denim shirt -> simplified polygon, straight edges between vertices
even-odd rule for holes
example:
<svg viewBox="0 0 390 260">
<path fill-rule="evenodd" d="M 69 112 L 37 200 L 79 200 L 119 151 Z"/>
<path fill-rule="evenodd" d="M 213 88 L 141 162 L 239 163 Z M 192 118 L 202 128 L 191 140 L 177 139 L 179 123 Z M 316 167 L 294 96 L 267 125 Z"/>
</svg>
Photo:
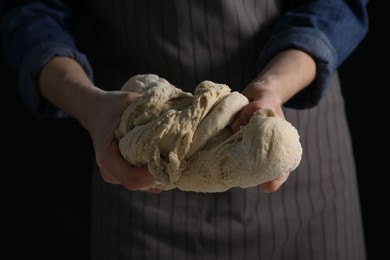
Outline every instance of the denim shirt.
<svg viewBox="0 0 390 260">
<path fill-rule="evenodd" d="M 284 49 L 293 48 L 303 50 L 315 59 L 317 67 L 317 76 L 311 87 L 305 89 L 296 95 L 284 105 L 292 108 L 301 109 L 313 107 L 319 103 L 327 87 L 332 76 L 339 66 L 352 52 L 365 36 L 368 30 L 368 17 L 366 7 L 368 0 L 286 0 L 282 1 L 282 14 L 273 28 L 272 35 L 260 56 L 259 65 L 259 70 L 276 54 Z M 8 66 L 19 73 L 19 84 L 23 98 L 28 108 L 39 118 L 55 118 L 66 117 L 67 114 L 47 102 L 40 94 L 37 86 L 38 76 L 42 67 L 54 56 L 63 56 L 70 57 L 78 61 L 92 80 L 93 72 L 90 64 L 86 56 L 78 50 L 73 36 L 71 32 L 74 25 L 74 14 L 69 6 L 64 1 L 56 0 L 46 1 L 28 1 L 22 5 L 7 6 L 5 1 L 0 11 L 4 9 L 0 23 L 4 59 Z"/>
</svg>

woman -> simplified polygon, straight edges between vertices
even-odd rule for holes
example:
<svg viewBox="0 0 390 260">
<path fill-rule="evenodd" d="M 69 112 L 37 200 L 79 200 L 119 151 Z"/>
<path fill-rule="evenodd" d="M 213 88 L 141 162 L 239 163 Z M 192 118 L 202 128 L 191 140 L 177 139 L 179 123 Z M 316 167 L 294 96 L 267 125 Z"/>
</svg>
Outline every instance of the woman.
<svg viewBox="0 0 390 260">
<path fill-rule="evenodd" d="M 9 8 L 2 21 L 6 58 L 10 66 L 19 72 L 21 92 L 31 110 L 40 118 L 59 118 L 69 116 L 76 118 L 90 133 L 95 151 L 97 166 L 93 176 L 91 249 L 92 259 L 366 259 L 354 161 L 336 69 L 351 53 L 367 32 L 366 0 L 291 1 L 158 1 L 32 1 Z M 245 189 L 234 188 L 222 193 L 195 193 L 176 190 L 164 191 L 145 189 L 155 181 L 146 168 L 131 167 L 120 155 L 114 133 L 124 109 L 137 98 L 137 94 L 117 91 L 130 76 L 146 73 L 157 74 L 183 90 L 191 92 L 199 82 L 206 79 L 229 85 L 232 89 L 240 91 L 252 102 L 241 110 L 232 125 L 234 131 L 247 123 L 254 112 L 262 108 L 271 108 L 294 125 L 300 134 L 304 153 L 299 167 L 293 172 L 257 187 Z"/>
</svg>

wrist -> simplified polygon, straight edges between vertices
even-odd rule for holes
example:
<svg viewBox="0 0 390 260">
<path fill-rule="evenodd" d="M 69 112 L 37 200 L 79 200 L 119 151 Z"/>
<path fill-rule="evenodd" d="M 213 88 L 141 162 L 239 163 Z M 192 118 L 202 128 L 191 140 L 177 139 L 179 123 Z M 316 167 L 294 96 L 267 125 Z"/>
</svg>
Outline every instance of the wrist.
<svg viewBox="0 0 390 260">
<path fill-rule="evenodd" d="M 281 84 L 276 76 L 267 75 L 267 77 L 263 77 L 257 78 L 248 84 L 248 86 L 243 90 L 242 94 L 246 96 L 251 102 L 256 100 L 263 99 L 266 97 L 270 99 L 274 105 L 282 105 L 284 100 L 283 99 L 282 92 L 278 90 L 278 86 Z"/>
<path fill-rule="evenodd" d="M 276 55 L 252 82 L 248 85 L 248 89 L 252 88 L 253 96 L 258 91 L 272 90 L 277 95 L 281 102 L 283 104 L 297 93 L 312 83 L 316 75 L 316 65 L 314 60 L 311 56 L 304 52 L 299 50 L 292 49 L 283 51 Z"/>
</svg>

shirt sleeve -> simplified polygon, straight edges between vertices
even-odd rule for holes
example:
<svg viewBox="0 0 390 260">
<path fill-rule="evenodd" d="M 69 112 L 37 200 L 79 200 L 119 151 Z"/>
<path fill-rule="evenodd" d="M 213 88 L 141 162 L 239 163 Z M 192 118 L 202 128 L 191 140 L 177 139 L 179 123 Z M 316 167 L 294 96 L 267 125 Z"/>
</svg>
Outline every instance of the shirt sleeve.
<svg viewBox="0 0 390 260">
<path fill-rule="evenodd" d="M 77 50 L 74 38 L 71 33 L 74 25 L 72 9 L 61 1 L 55 0 L 49 1 L 26 1 L 24 4 L 16 5 L 6 11 L 0 23 L 2 42 L 5 61 L 10 68 L 18 72 L 19 85 L 22 97 L 28 109 L 39 118 L 47 118 L 45 119 L 68 117 L 68 114 L 53 105 L 45 99 L 40 93 L 38 86 L 38 80 L 41 69 L 49 60 L 56 56 L 64 56 L 72 58 L 79 62 L 86 72 L 88 76 L 92 79 L 93 73 L 90 65 L 85 55 Z"/>
<path fill-rule="evenodd" d="M 266 45 L 260 58 L 259 69 L 263 68 L 270 59 L 279 52 L 284 50 L 293 48 L 303 50 L 314 58 L 317 68 L 316 78 L 312 84 L 297 94 L 283 105 L 287 107 L 299 109 L 309 108 L 318 104 L 323 96 L 329 84 L 331 78 L 339 66 L 353 51 L 365 36 L 368 30 L 367 0 L 319 0 L 315 1 L 290 1 L 296 4 L 286 4 L 288 11 L 284 12 L 276 24 L 273 30 L 272 36 Z M 306 2 L 303 4 L 298 4 L 294 2 Z"/>
</svg>

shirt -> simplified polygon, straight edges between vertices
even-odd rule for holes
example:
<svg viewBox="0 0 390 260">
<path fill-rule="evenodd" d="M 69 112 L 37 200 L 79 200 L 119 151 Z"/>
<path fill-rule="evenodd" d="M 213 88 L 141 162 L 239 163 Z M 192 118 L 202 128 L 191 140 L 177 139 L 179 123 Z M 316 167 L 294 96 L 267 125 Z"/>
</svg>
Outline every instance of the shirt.
<svg viewBox="0 0 390 260">
<path fill-rule="evenodd" d="M 283 12 L 273 28 L 272 35 L 259 57 L 259 70 L 263 67 L 273 56 L 284 49 L 293 48 L 303 50 L 315 59 L 317 67 L 317 75 L 313 83 L 284 104 L 287 107 L 300 109 L 309 108 L 318 104 L 326 89 L 333 74 L 339 66 L 358 45 L 368 31 L 368 17 L 366 9 L 367 0 L 338 0 L 314 1 L 290 0 L 281 2 Z M 87 57 L 78 50 L 75 38 L 72 33 L 76 24 L 76 14 L 73 10 L 75 3 L 68 1 L 51 0 L 49 1 L 29 1 L 23 4 L 15 4 L 9 7 L 4 4 L 4 13 L 0 23 L 2 41 L 5 60 L 9 67 L 19 72 L 19 83 L 24 100 L 31 111 L 39 118 L 56 118 L 68 116 L 67 114 L 49 103 L 40 94 L 37 86 L 39 71 L 53 56 L 66 56 L 75 59 L 82 65 L 89 77 L 93 80 L 93 71 Z"/>
</svg>

